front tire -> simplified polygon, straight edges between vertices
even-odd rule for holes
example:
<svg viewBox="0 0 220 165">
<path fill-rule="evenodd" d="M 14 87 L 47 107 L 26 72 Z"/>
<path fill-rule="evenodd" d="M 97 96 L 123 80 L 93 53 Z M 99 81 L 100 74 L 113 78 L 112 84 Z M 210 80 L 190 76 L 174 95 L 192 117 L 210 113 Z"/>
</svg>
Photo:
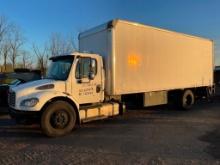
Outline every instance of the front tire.
<svg viewBox="0 0 220 165">
<path fill-rule="evenodd" d="M 68 103 L 64 101 L 57 101 L 50 104 L 43 113 L 41 117 L 41 126 L 43 133 L 50 137 L 54 137 L 63 136 L 71 132 L 75 126 L 76 122 L 76 113 L 73 107 Z"/>
</svg>

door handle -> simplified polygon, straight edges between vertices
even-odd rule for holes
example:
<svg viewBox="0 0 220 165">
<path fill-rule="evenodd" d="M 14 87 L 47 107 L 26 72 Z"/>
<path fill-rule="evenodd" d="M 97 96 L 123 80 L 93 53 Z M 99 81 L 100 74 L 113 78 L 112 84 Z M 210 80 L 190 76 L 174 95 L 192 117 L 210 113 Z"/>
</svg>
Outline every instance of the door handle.
<svg viewBox="0 0 220 165">
<path fill-rule="evenodd" d="M 89 79 L 85 78 L 81 79 L 78 79 L 77 82 L 78 84 L 85 83 L 89 83 L 91 81 Z"/>
</svg>

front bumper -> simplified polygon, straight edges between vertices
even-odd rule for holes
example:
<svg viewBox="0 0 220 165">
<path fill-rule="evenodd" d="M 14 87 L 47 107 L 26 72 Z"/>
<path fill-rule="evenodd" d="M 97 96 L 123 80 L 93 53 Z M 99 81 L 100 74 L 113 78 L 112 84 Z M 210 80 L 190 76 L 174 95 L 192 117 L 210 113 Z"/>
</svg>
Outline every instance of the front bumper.
<svg viewBox="0 0 220 165">
<path fill-rule="evenodd" d="M 17 119 L 24 120 L 35 121 L 37 120 L 38 122 L 41 116 L 41 112 L 35 111 L 37 112 L 29 111 L 24 111 L 16 110 L 12 108 L 9 108 L 9 113 L 12 118 Z"/>
</svg>

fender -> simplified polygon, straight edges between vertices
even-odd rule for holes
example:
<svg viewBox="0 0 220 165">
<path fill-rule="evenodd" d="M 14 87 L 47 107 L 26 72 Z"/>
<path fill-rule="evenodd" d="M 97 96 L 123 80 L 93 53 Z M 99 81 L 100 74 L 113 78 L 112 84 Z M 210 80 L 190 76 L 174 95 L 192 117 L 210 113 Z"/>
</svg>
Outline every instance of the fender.
<svg viewBox="0 0 220 165">
<path fill-rule="evenodd" d="M 17 99 L 16 107 L 15 108 L 19 110 L 26 111 L 41 111 L 46 104 L 52 100 L 56 98 L 67 98 L 72 101 L 75 105 L 77 109 L 78 112 L 79 110 L 79 105 L 78 103 L 73 97 L 62 92 L 56 91 L 42 91 L 38 92 L 35 92 L 29 95 L 24 96 Z M 20 106 L 20 103 L 24 100 L 31 98 L 38 98 L 39 100 L 39 102 L 35 105 L 37 106 L 31 107 L 26 107 Z"/>
<path fill-rule="evenodd" d="M 77 118 L 77 124 L 81 125 L 79 124 L 81 124 L 80 113 L 79 108 L 79 104 L 75 104 L 77 103 L 72 100 L 75 100 L 70 97 L 66 96 L 57 96 L 59 97 L 54 97 L 47 101 L 41 109 L 41 113 L 43 113 L 44 110 L 53 102 L 60 100 L 68 102 L 69 104 L 73 106 L 76 112 Z"/>
</svg>

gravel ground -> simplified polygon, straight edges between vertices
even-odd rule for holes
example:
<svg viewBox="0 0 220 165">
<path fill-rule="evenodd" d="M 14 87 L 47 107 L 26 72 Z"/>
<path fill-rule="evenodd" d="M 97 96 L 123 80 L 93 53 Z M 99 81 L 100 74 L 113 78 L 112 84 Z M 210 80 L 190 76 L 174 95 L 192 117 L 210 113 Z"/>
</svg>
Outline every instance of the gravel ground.
<svg viewBox="0 0 220 165">
<path fill-rule="evenodd" d="M 79 128 L 75 129 L 71 134 L 64 137 L 54 138 L 48 138 L 43 135 L 38 125 L 25 126 L 16 124 L 8 115 L 4 114 L 0 115 L 0 164 L 28 164 L 118 164 L 132 164 L 167 165 L 178 164 L 182 165 L 193 164 L 202 164 L 206 165 L 211 164 L 220 164 L 220 98 L 216 98 L 213 103 L 208 103 L 200 102 L 190 111 L 181 111 L 169 106 L 160 106 L 137 110 L 128 110 L 123 116 L 119 116 L 105 120 L 88 123 L 83 125 Z"/>
</svg>

